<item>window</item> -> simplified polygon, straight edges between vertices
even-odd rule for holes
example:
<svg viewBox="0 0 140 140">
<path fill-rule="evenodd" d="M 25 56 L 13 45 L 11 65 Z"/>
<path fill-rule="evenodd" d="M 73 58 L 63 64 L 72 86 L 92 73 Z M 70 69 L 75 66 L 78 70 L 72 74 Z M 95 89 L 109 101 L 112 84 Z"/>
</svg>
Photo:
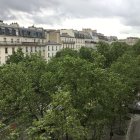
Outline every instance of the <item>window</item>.
<svg viewBox="0 0 140 140">
<path fill-rule="evenodd" d="M 15 48 L 13 46 L 12 50 L 12 54 L 15 52 Z"/>
<path fill-rule="evenodd" d="M 37 47 L 35 45 L 35 52 L 37 52 Z"/>
<path fill-rule="evenodd" d="M 4 38 L 4 42 L 6 42 L 6 38 Z"/>
<path fill-rule="evenodd" d="M 50 57 L 50 53 L 48 53 L 48 57 Z"/>
<path fill-rule="evenodd" d="M 19 43 L 19 39 L 17 39 L 17 43 Z"/>
<path fill-rule="evenodd" d="M 11 39 L 11 43 L 13 43 L 13 39 Z"/>
<path fill-rule="evenodd" d="M 52 45 L 52 50 L 53 52 L 54 48 Z"/>
<path fill-rule="evenodd" d="M 56 52 L 57 50 L 57 45 L 56 47 Z"/>
<path fill-rule="evenodd" d="M 48 46 L 48 51 L 50 51 L 50 46 Z"/>
<path fill-rule="evenodd" d="M 28 47 L 26 47 L 26 52 L 28 52 Z"/>
<path fill-rule="evenodd" d="M 7 55 L 8 51 L 8 48 L 5 48 L 5 52 Z"/>
<path fill-rule="evenodd" d="M 33 48 L 32 47 L 30 48 L 31 52 L 33 52 Z"/>
</svg>

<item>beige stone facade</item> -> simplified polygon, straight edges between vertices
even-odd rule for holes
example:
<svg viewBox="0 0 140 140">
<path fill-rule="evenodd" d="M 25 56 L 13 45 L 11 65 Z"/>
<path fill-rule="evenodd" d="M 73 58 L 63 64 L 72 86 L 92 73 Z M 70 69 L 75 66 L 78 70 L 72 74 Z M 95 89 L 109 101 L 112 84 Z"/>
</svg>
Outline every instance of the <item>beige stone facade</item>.
<svg viewBox="0 0 140 140">
<path fill-rule="evenodd" d="M 49 60 L 56 55 L 57 52 L 63 49 L 68 48 L 75 50 L 79 50 L 81 47 L 85 47 L 92 48 L 96 49 L 96 45 L 100 40 L 101 39 L 106 39 L 106 38 L 103 34 L 99 34 L 96 30 L 86 29 L 81 30 L 83 31 L 79 31 L 71 29 L 52 30 L 50 29 L 45 30 L 42 28 L 37 28 L 33 26 L 27 28 L 21 27 L 16 23 L 13 23 L 9 25 L 4 23 L 0 20 L 0 64 L 4 64 L 9 56 L 13 54 L 14 51 L 17 51 L 18 48 L 22 48 L 22 50 L 25 55 L 28 54 L 39 52 L 41 52 L 43 58 L 47 61 Z"/>
</svg>

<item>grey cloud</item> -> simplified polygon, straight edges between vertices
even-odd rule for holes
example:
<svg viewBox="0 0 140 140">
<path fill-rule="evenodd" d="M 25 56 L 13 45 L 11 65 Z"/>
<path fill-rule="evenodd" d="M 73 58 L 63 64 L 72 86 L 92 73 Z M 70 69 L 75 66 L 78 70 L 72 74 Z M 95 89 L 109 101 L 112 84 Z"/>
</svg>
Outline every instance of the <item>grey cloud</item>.
<svg viewBox="0 0 140 140">
<path fill-rule="evenodd" d="M 116 17 L 120 18 L 122 22 L 126 25 L 131 26 L 140 26 L 140 15 L 139 17 L 140 7 L 139 9 L 140 1 L 138 0 L 23 0 L 0 0 L 0 14 L 1 18 L 5 20 L 16 19 L 21 18 L 16 16 L 9 12 L 11 11 L 27 13 L 32 19 L 35 23 L 42 24 L 56 24 L 60 23 L 67 18 L 89 18 L 100 17 L 104 18 L 111 17 Z M 42 9 L 45 9 L 46 13 L 49 9 L 54 11 L 54 15 L 50 16 L 49 15 L 45 15 L 39 16 L 38 13 L 40 13 L 41 15 Z"/>
</svg>

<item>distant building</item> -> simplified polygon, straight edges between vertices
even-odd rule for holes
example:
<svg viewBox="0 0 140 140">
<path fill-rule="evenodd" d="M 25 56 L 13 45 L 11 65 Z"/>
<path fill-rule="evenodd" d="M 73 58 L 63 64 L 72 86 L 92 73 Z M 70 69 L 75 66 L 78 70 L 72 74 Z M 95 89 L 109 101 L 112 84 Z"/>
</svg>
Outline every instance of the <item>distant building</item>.
<svg viewBox="0 0 140 140">
<path fill-rule="evenodd" d="M 46 42 L 45 33 L 43 29 L 42 28 L 38 28 L 31 26 L 33 27 L 26 28 L 18 27 L 20 26 L 16 23 L 13 23 L 9 25 L 4 23 L 2 22 L 4 21 L 0 21 L 0 64 L 4 64 L 7 60 L 9 55 L 12 55 L 15 50 L 16 52 L 18 48 L 21 48 L 24 53 L 27 54 L 38 52 L 41 52 L 42 55 L 45 59 L 45 53 L 44 55 L 45 50 L 45 46 Z"/>
<path fill-rule="evenodd" d="M 120 39 L 119 42 L 124 42 L 129 45 L 134 45 L 138 42 L 140 38 L 136 37 L 129 37 L 125 39 Z"/>
<path fill-rule="evenodd" d="M 126 43 L 129 45 L 133 45 L 137 43 L 139 39 L 140 38 L 134 37 L 129 37 L 126 39 Z"/>
<path fill-rule="evenodd" d="M 46 50 L 45 54 L 47 54 L 46 59 L 48 61 L 53 57 L 55 56 L 57 52 L 61 50 L 62 48 L 61 44 L 54 42 L 50 42 L 50 41 L 46 43 L 46 48 L 45 52 Z"/>
<path fill-rule="evenodd" d="M 75 50 L 79 50 L 82 47 L 90 47 L 94 48 L 96 44 L 96 43 L 93 39 L 91 34 L 89 32 L 85 31 L 79 31 L 71 29 L 62 29 L 61 31 L 60 29 L 60 34 L 62 43 L 62 47 L 65 48 L 71 48 Z"/>
<path fill-rule="evenodd" d="M 31 53 L 35 53 L 40 52 L 43 58 L 47 61 L 51 58 L 55 56 L 57 52 L 63 49 L 68 48 L 75 50 L 79 50 L 82 47 L 92 48 L 96 49 L 96 44 L 100 41 L 104 41 L 108 42 L 109 40 L 113 40 L 113 41 L 117 38 L 113 37 L 107 38 L 107 37 L 100 33 L 96 33 L 98 32 L 89 28 L 85 29 L 81 29 L 83 30 L 81 31 L 70 29 L 63 29 L 59 30 L 49 29 L 38 28 L 34 26 L 34 25 L 27 28 L 21 27 L 16 23 L 9 24 L 9 25 L 0 20 L 0 65 L 5 63 L 10 55 L 11 55 L 20 47 L 25 55 L 27 54 L 30 55 Z"/>
<path fill-rule="evenodd" d="M 109 42 L 113 42 L 118 41 L 118 40 L 117 36 L 109 36 L 108 39 Z"/>
</svg>

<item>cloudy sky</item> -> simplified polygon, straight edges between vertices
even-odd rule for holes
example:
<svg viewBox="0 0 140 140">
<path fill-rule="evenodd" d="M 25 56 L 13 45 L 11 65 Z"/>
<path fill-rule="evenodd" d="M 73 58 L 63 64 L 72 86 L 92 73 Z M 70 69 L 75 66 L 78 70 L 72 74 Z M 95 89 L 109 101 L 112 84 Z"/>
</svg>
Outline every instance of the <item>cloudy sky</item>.
<svg viewBox="0 0 140 140">
<path fill-rule="evenodd" d="M 83 28 L 88 28 L 97 29 L 97 31 L 105 34 L 106 35 L 115 35 L 120 38 L 124 38 L 130 36 L 140 36 L 140 0 L 0 0 L 0 19 L 1 19 L 8 23 L 14 22 L 18 22 L 22 26 L 28 27 L 34 24 L 35 26 L 47 28 L 58 28 L 56 29 L 65 28 L 72 28 L 80 30 Z"/>
</svg>

